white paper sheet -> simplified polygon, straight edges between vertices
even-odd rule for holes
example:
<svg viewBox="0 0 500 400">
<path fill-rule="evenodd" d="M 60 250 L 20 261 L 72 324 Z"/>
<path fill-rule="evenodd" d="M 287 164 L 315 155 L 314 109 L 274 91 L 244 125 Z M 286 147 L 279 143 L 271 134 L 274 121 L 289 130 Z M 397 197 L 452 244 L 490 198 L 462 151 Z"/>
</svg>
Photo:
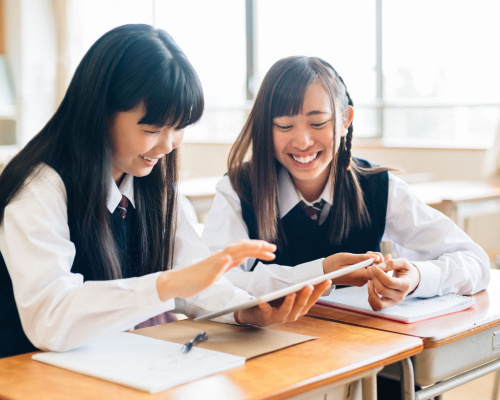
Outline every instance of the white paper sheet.
<svg viewBox="0 0 500 400">
<path fill-rule="evenodd" d="M 107 337 L 101 340 L 80 348 L 66 352 L 48 352 L 38 353 L 32 356 L 34 360 L 131 387 L 148 392 L 154 393 L 228 369 L 245 364 L 245 358 L 221 352 L 200 348 L 195 346 L 187 353 L 180 352 L 183 345 L 125 332 L 121 332 Z"/>
</svg>

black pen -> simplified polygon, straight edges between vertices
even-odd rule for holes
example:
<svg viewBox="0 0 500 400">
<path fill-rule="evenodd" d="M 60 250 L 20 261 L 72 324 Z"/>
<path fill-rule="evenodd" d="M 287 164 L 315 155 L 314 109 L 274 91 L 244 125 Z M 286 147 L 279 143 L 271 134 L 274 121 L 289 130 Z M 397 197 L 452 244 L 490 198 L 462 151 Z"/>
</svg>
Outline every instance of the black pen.
<svg viewBox="0 0 500 400">
<path fill-rule="evenodd" d="M 184 354 L 185 353 L 189 352 L 192 348 L 194 344 L 202 342 L 207 340 L 208 339 L 208 335 L 205 331 L 201 331 L 201 332 L 188 342 L 184 344 L 181 350 Z"/>
</svg>

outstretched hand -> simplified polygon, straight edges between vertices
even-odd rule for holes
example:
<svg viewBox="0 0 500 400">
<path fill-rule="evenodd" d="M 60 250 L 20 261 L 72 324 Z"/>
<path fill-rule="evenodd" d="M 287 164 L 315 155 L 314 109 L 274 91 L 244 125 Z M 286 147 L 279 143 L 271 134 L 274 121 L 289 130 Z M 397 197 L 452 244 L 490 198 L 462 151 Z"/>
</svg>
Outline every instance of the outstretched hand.
<svg viewBox="0 0 500 400">
<path fill-rule="evenodd" d="M 368 301 L 373 310 L 378 310 L 395 305 L 404 300 L 407 295 L 415 290 L 420 281 L 420 275 L 418 269 L 406 259 L 401 258 L 387 260 L 385 263 L 378 265 L 373 265 L 367 268 L 372 281 L 368 281 Z M 393 271 L 392 277 L 387 273 Z"/>
<path fill-rule="evenodd" d="M 287 295 L 279 306 L 275 307 L 268 303 L 263 303 L 255 307 L 235 312 L 234 316 L 236 321 L 241 324 L 249 324 L 257 326 L 266 326 L 275 323 L 279 323 L 294 322 L 301 316 L 305 315 L 318 299 L 331 285 L 331 281 L 327 280 L 315 286 L 307 286 L 298 292 Z"/>
<path fill-rule="evenodd" d="M 342 253 L 337 253 L 325 258 L 323 261 L 323 269 L 325 274 L 342 269 L 343 268 L 366 260 L 371 258 L 374 259 L 374 263 L 380 263 L 384 261 L 383 257 L 380 253 L 368 252 L 364 254 Z M 354 286 L 363 286 L 371 277 L 367 269 L 360 269 L 332 280 L 333 284 L 340 284 Z"/>
<path fill-rule="evenodd" d="M 157 289 L 161 300 L 165 301 L 171 298 L 178 297 L 189 297 L 201 291 L 209 286 L 219 279 L 229 270 L 241 264 L 248 257 L 256 258 L 269 261 L 275 258 L 274 251 L 276 250 L 276 246 L 265 241 L 259 240 L 242 240 L 226 247 L 224 250 L 219 250 L 212 255 L 197 263 L 178 269 L 165 271 L 157 278 Z"/>
</svg>

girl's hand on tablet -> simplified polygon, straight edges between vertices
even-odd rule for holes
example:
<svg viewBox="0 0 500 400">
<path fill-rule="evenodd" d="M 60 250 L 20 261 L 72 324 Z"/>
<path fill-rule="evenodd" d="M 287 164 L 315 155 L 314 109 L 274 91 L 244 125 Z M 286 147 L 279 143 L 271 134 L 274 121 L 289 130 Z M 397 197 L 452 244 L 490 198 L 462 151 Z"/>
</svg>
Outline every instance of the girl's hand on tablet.
<svg viewBox="0 0 500 400">
<path fill-rule="evenodd" d="M 327 280 L 315 286 L 307 286 L 298 292 L 287 295 L 279 306 L 274 306 L 268 303 L 263 303 L 258 306 L 243 310 L 238 311 L 234 313 L 235 320 L 241 324 L 249 324 L 257 326 L 266 326 L 275 323 L 279 323 L 294 322 L 300 317 L 306 314 L 309 310 L 316 302 L 321 295 L 331 286 L 331 281 Z"/>
<path fill-rule="evenodd" d="M 343 268 L 366 260 L 372 258 L 375 263 L 383 261 L 382 255 L 379 253 L 370 252 L 365 254 L 339 253 L 329 256 L 323 260 L 323 269 L 325 274 L 331 272 L 338 270 Z M 334 284 L 341 284 L 353 286 L 363 286 L 371 278 L 367 269 L 360 269 L 332 280 Z"/>
</svg>

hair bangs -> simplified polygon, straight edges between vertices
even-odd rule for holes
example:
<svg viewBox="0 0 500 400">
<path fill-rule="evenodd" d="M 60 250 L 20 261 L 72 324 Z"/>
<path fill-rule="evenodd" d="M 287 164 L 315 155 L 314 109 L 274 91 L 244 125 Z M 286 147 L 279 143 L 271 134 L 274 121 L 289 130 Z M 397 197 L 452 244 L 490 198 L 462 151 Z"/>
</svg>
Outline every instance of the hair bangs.
<svg viewBox="0 0 500 400">
<path fill-rule="evenodd" d="M 297 115 L 302 109 L 305 93 L 310 84 L 314 82 L 318 77 L 317 72 L 312 69 L 305 58 L 297 58 L 294 63 L 281 77 L 276 86 L 273 96 L 272 103 L 271 118 Z"/>
<path fill-rule="evenodd" d="M 139 123 L 160 127 L 167 126 L 175 126 L 176 129 L 182 129 L 198 121 L 202 117 L 204 106 L 203 92 L 201 84 L 196 74 L 191 68 L 186 65 L 180 65 L 175 61 L 170 61 L 171 65 L 167 66 L 168 74 L 163 73 L 149 79 L 143 100 L 146 108 L 146 113 Z"/>
</svg>

